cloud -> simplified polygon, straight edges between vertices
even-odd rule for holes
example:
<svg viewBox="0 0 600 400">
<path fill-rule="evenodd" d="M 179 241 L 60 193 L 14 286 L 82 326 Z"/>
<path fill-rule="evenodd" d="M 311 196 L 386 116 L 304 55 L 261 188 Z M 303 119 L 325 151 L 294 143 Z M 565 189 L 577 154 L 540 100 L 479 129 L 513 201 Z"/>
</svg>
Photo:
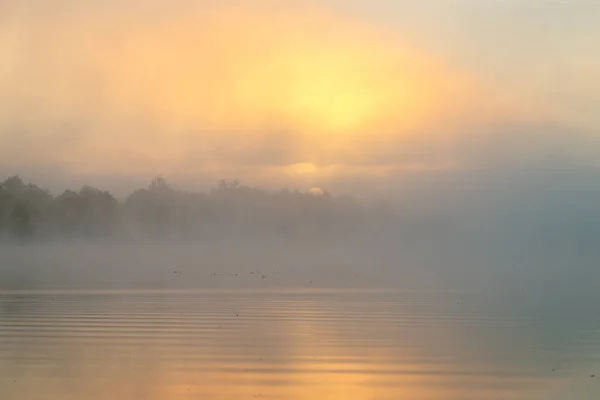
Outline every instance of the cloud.
<svg viewBox="0 0 600 400">
<path fill-rule="evenodd" d="M 397 179 L 427 179 L 426 175 L 454 174 L 467 169 L 508 168 L 563 152 L 574 158 L 582 141 L 539 108 L 504 89 L 485 85 L 475 77 L 447 63 L 442 57 L 419 48 L 405 37 L 358 18 L 345 16 L 315 3 L 209 2 L 200 7 L 184 1 L 139 3 L 103 3 L 58 1 L 51 9 L 40 2 L 11 3 L 1 12 L 0 45 L 5 61 L 0 68 L 0 156 L 6 164 L 43 168 L 50 165 L 76 175 L 138 177 L 158 173 L 189 180 L 235 177 L 270 184 L 296 183 L 311 186 L 366 182 L 383 186 Z"/>
</svg>

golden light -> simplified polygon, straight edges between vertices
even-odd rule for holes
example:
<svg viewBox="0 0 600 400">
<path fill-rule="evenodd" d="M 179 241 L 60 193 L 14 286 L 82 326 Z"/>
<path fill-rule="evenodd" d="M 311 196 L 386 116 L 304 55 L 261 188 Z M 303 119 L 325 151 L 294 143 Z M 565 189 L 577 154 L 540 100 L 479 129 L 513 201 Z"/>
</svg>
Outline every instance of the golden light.
<svg viewBox="0 0 600 400">
<path fill-rule="evenodd" d="M 404 134 L 430 122 L 458 106 L 466 95 L 461 78 L 448 72 L 434 59 L 397 38 L 355 21 L 337 17 L 320 9 L 277 11 L 239 5 L 232 7 L 225 7 L 154 26 L 115 35 L 108 49 L 96 49 L 90 56 L 96 68 L 101 65 L 108 74 L 112 106 L 116 106 L 123 114 L 148 113 L 172 132 L 169 138 L 172 143 L 180 140 L 181 146 L 200 145 L 208 138 L 197 132 L 262 129 L 273 121 L 303 133 L 307 150 L 302 156 L 314 154 L 322 147 L 345 146 L 362 137 Z M 195 129 L 196 133 L 182 136 L 181 132 Z"/>
<path fill-rule="evenodd" d="M 308 175 L 313 174 L 317 171 L 317 167 L 314 164 L 310 163 L 298 163 L 290 165 L 287 168 L 287 172 L 291 174 L 302 175 Z"/>
<path fill-rule="evenodd" d="M 462 108 L 468 108 L 470 120 L 475 118 L 472 98 L 474 91 L 469 79 L 445 66 L 435 58 L 400 37 L 358 20 L 337 15 L 319 6 L 275 7 L 266 1 L 234 2 L 167 18 L 139 22 L 135 16 L 120 17 L 96 15 L 90 20 L 80 15 L 47 29 L 45 40 L 48 50 L 41 50 L 40 59 L 46 60 L 44 74 L 28 76 L 27 85 L 20 85 L 15 77 L 7 76 L 5 80 L 12 94 L 24 87 L 35 87 L 35 110 L 24 110 L 23 114 L 35 131 L 71 118 L 84 128 L 85 138 L 55 146 L 61 152 L 48 155 L 54 162 L 78 171 L 111 170 L 112 174 L 131 170 L 129 159 L 139 160 L 138 166 L 150 173 L 188 171 L 190 154 L 220 154 L 219 164 L 235 166 L 238 160 L 218 151 L 222 148 L 235 146 L 237 154 L 262 146 L 249 134 L 274 128 L 298 133 L 280 165 L 282 172 L 300 175 L 329 173 L 360 159 L 369 159 L 371 148 L 409 140 L 441 129 L 430 129 L 432 125 L 448 127 Z M 198 162 L 208 169 L 214 161 L 199 157 Z"/>
<path fill-rule="evenodd" d="M 316 197 L 322 196 L 326 193 L 325 192 L 323 189 L 319 188 L 311 188 L 308 193 Z"/>
</svg>

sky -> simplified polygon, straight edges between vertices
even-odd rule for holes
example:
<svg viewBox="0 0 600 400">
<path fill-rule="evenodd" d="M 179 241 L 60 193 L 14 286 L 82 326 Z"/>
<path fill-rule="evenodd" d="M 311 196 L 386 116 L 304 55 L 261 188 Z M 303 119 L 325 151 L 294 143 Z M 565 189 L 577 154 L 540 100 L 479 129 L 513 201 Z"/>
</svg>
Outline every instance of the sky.
<svg viewBox="0 0 600 400">
<path fill-rule="evenodd" d="M 600 3 L 590 0 L 430 0 L 421 2 L 397 0 L 214 1 L 170 0 L 93 1 L 89 0 L 4 0 L 0 5 L 0 175 L 16 173 L 52 188 L 90 183 L 117 191 L 147 182 L 158 173 L 183 186 L 202 187 L 223 179 L 239 179 L 253 185 L 269 187 L 323 188 L 350 193 L 437 198 L 434 190 L 456 193 L 511 184 L 511 190 L 557 179 L 555 186 L 564 187 L 568 182 L 579 181 L 578 191 L 598 182 L 600 159 L 596 151 L 600 142 L 600 48 Z"/>
</svg>

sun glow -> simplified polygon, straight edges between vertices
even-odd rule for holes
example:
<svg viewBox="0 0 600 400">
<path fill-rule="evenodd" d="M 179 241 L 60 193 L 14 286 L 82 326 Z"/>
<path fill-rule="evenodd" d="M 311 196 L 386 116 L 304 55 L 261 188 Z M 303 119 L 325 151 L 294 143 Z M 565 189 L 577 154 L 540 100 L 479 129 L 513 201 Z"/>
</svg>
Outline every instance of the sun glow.
<svg viewBox="0 0 600 400">
<path fill-rule="evenodd" d="M 347 164 L 349 159 L 364 159 L 372 148 L 409 140 L 425 132 L 437 132 L 430 126 L 442 120 L 445 126 L 466 103 L 472 112 L 470 80 L 443 65 L 435 58 L 396 35 L 351 18 L 343 17 L 318 6 L 279 8 L 260 1 L 251 3 L 235 2 L 149 21 L 130 16 L 96 16 L 91 20 L 78 15 L 46 29 L 45 42 L 49 51 L 40 50 L 40 59 L 47 60 L 43 74 L 29 74 L 26 86 L 8 73 L 0 82 L 7 85 L 14 98 L 28 99 L 31 93 L 22 88 L 36 87 L 35 110 L 13 111 L 10 118 L 16 119 L 20 111 L 36 133 L 47 127 L 63 132 L 57 121 L 75 121 L 79 130 L 77 140 L 67 140 L 59 146 L 52 140 L 47 148 L 61 148 L 59 153 L 48 153 L 53 162 L 78 171 L 108 170 L 131 171 L 130 159 L 137 159 L 152 172 L 179 169 L 189 171 L 191 159 L 201 160 L 203 169 L 209 168 L 217 153 L 219 164 L 237 167 L 251 155 L 254 164 L 263 166 L 312 165 L 310 169 L 293 167 L 291 173 L 320 174 L 326 166 Z M 268 131 L 294 133 L 267 143 L 253 138 L 254 133 Z M 106 163 L 110 154 L 126 161 Z M 274 154 L 284 150 L 284 159 L 273 160 Z"/>
<path fill-rule="evenodd" d="M 117 61 L 109 64 L 116 101 L 126 113 L 135 105 L 174 128 L 189 127 L 224 130 L 235 129 L 260 129 L 274 122 L 312 136 L 311 147 L 345 141 L 379 131 L 409 131 L 459 103 L 461 99 L 450 95 L 459 81 L 431 58 L 395 38 L 354 21 L 344 20 L 319 10 L 290 12 L 285 13 L 238 6 L 231 8 L 222 8 L 128 35 L 119 53 L 109 59 Z"/>
</svg>

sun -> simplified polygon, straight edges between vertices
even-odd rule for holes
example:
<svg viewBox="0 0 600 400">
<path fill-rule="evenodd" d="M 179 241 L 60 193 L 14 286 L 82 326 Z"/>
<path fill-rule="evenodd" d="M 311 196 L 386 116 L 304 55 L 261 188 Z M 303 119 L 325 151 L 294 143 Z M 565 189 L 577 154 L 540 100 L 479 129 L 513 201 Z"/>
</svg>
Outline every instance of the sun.
<svg viewBox="0 0 600 400">
<path fill-rule="evenodd" d="M 136 93 L 136 99 L 123 99 L 124 105 L 151 102 L 155 117 L 162 113 L 169 120 L 208 129 L 257 128 L 274 118 L 288 126 L 313 136 L 312 146 L 353 139 L 358 135 L 383 130 L 408 130 L 428 118 L 441 95 L 442 81 L 449 81 L 422 53 L 398 39 L 358 22 L 337 17 L 322 11 L 287 13 L 250 8 L 242 12 L 225 8 L 170 26 L 162 27 L 160 38 L 148 31 L 141 42 L 131 41 L 124 54 L 126 67 L 121 89 Z M 139 77 L 132 84 L 131 76 Z M 192 30 L 181 27 L 195 26 Z"/>
<path fill-rule="evenodd" d="M 348 65 L 344 65 L 342 60 L 325 60 L 311 59 L 311 55 L 306 55 L 306 57 L 298 61 L 299 66 L 297 76 L 291 81 L 291 93 L 287 107 L 296 120 L 307 125 L 311 128 L 330 133 L 339 132 L 352 132 L 365 127 L 376 114 L 377 98 L 372 91 L 361 82 L 364 78 L 358 74 Z"/>
<path fill-rule="evenodd" d="M 247 109 L 258 108 L 257 113 L 276 110 L 287 119 L 290 124 L 306 132 L 316 133 L 322 142 L 338 138 L 347 140 L 374 129 L 392 126 L 406 128 L 412 127 L 424 119 L 435 102 L 433 86 L 438 78 L 430 65 L 415 50 L 393 44 L 386 38 L 336 19 L 314 22 L 316 33 L 306 32 L 299 37 L 298 32 L 304 31 L 302 26 L 295 27 L 296 19 L 290 19 L 288 26 L 289 32 L 273 32 L 273 36 L 282 36 L 280 40 L 271 41 L 263 53 L 264 57 L 250 60 L 244 65 L 251 65 L 250 73 L 245 74 L 241 84 L 244 102 L 243 107 Z M 328 38 L 322 38 L 320 31 L 330 31 Z"/>
<path fill-rule="evenodd" d="M 187 164 L 194 154 L 207 154 L 204 160 L 218 154 L 214 149 L 228 148 L 232 165 L 242 160 L 245 147 L 251 152 L 264 145 L 265 158 L 277 158 L 277 165 L 294 165 L 290 171 L 295 175 L 319 175 L 341 171 L 341 165 L 365 159 L 369 152 L 394 143 L 411 140 L 423 132 L 438 132 L 424 127 L 462 101 L 466 92 L 456 74 L 424 50 L 410 45 L 404 37 L 385 31 L 364 21 L 341 16 L 316 6 L 278 9 L 257 7 L 254 2 L 235 2 L 235 6 L 222 5 L 140 27 L 118 29 L 111 35 L 79 22 L 74 22 L 72 37 L 96 38 L 82 50 L 68 51 L 76 57 L 75 70 L 92 71 L 97 75 L 102 95 L 93 99 L 100 107 L 80 111 L 94 121 L 98 120 L 98 134 L 81 142 L 82 151 L 116 154 L 134 148 L 141 159 L 169 165 Z M 266 131 L 286 132 L 281 139 L 266 144 L 252 141 L 250 137 Z M 98 155 L 97 159 L 84 158 L 90 168 L 106 167 L 105 156 Z M 99 135 L 104 131 L 128 132 L 116 141 L 112 135 Z M 285 157 L 274 157 L 272 148 L 285 148 Z M 204 162 L 211 165 L 222 164 L 213 160 Z M 78 86 L 70 83 L 64 92 Z M 117 168 L 130 170 L 129 164 Z"/>
</svg>

